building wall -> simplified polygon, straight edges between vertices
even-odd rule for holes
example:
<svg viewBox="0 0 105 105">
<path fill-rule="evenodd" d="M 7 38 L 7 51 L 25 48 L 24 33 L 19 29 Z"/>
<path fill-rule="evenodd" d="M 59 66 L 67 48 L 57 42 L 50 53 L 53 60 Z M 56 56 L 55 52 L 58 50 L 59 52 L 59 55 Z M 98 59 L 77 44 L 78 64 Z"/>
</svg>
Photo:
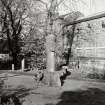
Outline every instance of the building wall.
<svg viewBox="0 0 105 105">
<path fill-rule="evenodd" d="M 73 52 L 74 57 L 79 59 L 76 59 L 80 61 L 79 64 L 79 68 L 80 66 L 79 70 L 80 70 L 84 73 L 89 74 L 87 73 L 91 73 L 95 71 L 98 73 L 102 73 L 102 75 L 105 71 L 105 18 L 100 18 L 102 19 L 93 20 L 89 22 L 85 22 L 77 25 L 79 26 L 76 26 L 83 30 L 79 32 L 81 33 L 75 33 L 75 36 L 72 50 Z M 78 39 L 77 37 L 78 35 Z"/>
</svg>

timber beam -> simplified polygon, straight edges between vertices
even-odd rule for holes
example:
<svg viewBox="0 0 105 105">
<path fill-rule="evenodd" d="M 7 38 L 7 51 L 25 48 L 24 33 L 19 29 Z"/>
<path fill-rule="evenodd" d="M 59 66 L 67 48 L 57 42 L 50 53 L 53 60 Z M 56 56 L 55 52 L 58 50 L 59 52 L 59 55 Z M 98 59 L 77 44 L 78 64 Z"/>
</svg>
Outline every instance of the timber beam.
<svg viewBox="0 0 105 105">
<path fill-rule="evenodd" d="M 84 22 L 93 20 L 105 17 L 105 10 L 104 12 L 93 15 L 82 18 L 80 18 L 71 22 L 65 24 L 64 27 L 65 27 L 76 24 Z"/>
</svg>

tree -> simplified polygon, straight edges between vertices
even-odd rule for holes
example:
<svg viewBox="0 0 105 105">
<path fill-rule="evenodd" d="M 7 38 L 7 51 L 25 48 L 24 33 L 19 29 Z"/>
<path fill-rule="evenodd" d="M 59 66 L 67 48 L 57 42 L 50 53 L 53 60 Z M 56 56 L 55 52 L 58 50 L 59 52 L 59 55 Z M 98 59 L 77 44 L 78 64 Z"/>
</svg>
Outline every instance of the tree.
<svg viewBox="0 0 105 105">
<path fill-rule="evenodd" d="M 42 70 L 46 68 L 46 58 L 45 45 L 44 47 L 45 41 L 45 34 L 44 29 L 45 29 L 44 25 L 45 15 L 46 14 L 40 13 L 42 11 L 38 9 L 40 5 L 37 4 L 37 6 L 35 0 L 34 2 L 30 1 L 30 4 L 27 5 L 29 5 L 29 9 L 27 13 L 28 14 L 28 18 L 24 21 L 24 27 L 22 31 L 23 36 L 23 40 L 24 46 L 22 46 L 21 54 L 22 52 L 25 55 L 27 67 L 33 68 L 35 70 Z"/>
<path fill-rule="evenodd" d="M 48 1 L 48 0 L 45 1 L 41 0 L 37 0 L 33 1 L 33 0 L 25 2 L 27 1 L 23 0 L 24 1 L 16 0 L 1 0 L 2 7 L 2 11 L 1 13 L 3 17 L 2 19 L 3 27 L 2 32 L 7 35 L 9 46 L 9 48 L 12 54 L 11 54 L 13 57 L 13 62 L 15 65 L 16 67 L 17 63 L 17 59 L 20 51 L 19 43 L 19 36 L 23 34 L 24 38 L 23 39 L 25 42 L 30 36 L 35 35 L 33 33 L 34 30 L 34 33 L 38 33 L 41 32 L 41 34 L 45 40 L 47 59 L 47 71 L 50 72 L 54 72 L 55 70 L 55 61 L 56 49 L 55 51 L 56 44 L 56 40 L 59 33 L 56 33 L 55 24 L 57 20 L 62 20 L 62 17 L 64 17 L 68 14 L 61 16 L 59 13 L 59 6 L 63 3 L 64 5 L 64 0 L 52 0 Z M 75 28 L 73 25 L 71 35 L 69 36 L 70 33 L 67 33 L 70 40 L 70 47 L 68 51 L 68 53 L 70 52 L 72 45 L 74 36 L 73 32 L 74 33 Z M 26 5 L 27 7 L 27 2 L 28 2 L 30 7 L 28 12 L 24 12 L 27 10 Z M 11 43 L 13 41 L 14 45 L 13 47 Z M 23 24 L 25 25 L 24 30 L 23 28 Z M 69 55 L 67 55 L 67 59 L 69 58 Z M 68 61 L 70 60 L 66 60 L 68 65 Z M 29 36 L 27 39 L 28 34 Z M 34 7 L 32 6 L 33 4 L 34 6 Z M 76 16 L 75 20 L 77 18 Z M 70 12 L 71 14 L 71 9 Z M 32 39 L 34 36 L 31 38 Z M 28 19 L 27 17 L 28 15 Z M 25 21 L 24 19 L 25 17 Z M 31 8 L 32 7 L 34 8 Z M 73 22 L 73 19 L 72 20 Z M 30 30 L 27 30 L 28 29 Z"/>
<path fill-rule="evenodd" d="M 18 65 L 18 59 L 20 51 L 20 46 L 19 42 L 21 38 L 22 24 L 23 16 L 26 14 L 24 14 L 26 10 L 26 4 L 25 0 L 21 1 L 22 0 L 0 0 L 0 7 L 1 5 L 0 10 L 1 8 L 0 15 L 1 25 L 2 29 L 1 31 L 1 35 L 6 36 L 6 37 L 8 41 L 9 49 L 11 53 L 11 55 L 13 58 L 13 64 L 15 65 L 15 69 L 17 69 Z"/>
<path fill-rule="evenodd" d="M 77 26 L 75 23 L 74 25 L 67 27 L 63 28 L 64 32 L 63 33 L 65 39 L 64 42 L 64 50 L 65 50 L 63 54 L 65 59 L 66 60 L 65 65 L 69 65 L 69 60 L 72 56 L 72 46 L 74 42 L 74 38 L 76 37 L 75 33 Z M 72 21 L 70 22 L 74 21 L 80 17 L 84 15 L 83 14 L 77 11 L 78 12 L 72 12 L 71 15 L 70 15 L 65 19 L 63 19 L 67 22 L 65 23 Z"/>
<path fill-rule="evenodd" d="M 55 70 L 55 61 L 56 61 L 55 57 L 57 52 L 56 51 L 56 45 L 57 37 L 62 33 L 56 33 L 56 30 L 58 27 L 55 29 L 54 26 L 55 28 L 55 23 L 59 20 L 63 21 L 62 20 L 62 16 L 63 18 L 68 15 L 69 15 L 69 13 L 65 15 L 60 15 L 59 12 L 59 7 L 61 4 L 65 4 L 64 1 L 65 0 L 49 0 L 51 1 L 45 0 L 47 1 L 41 0 L 37 0 L 32 3 L 35 5 L 35 9 L 39 10 L 36 12 L 31 12 L 32 16 L 34 13 L 34 18 L 37 14 L 39 16 L 43 15 L 42 16 L 40 19 L 40 21 L 38 21 L 39 23 L 36 22 L 35 26 L 37 26 L 37 29 L 40 28 L 43 30 L 44 36 L 46 41 L 45 43 L 46 47 L 47 61 L 47 71 L 50 72 L 54 72 Z M 75 26 L 74 28 L 73 26 L 70 33 L 67 33 L 72 35 L 69 36 L 68 34 L 67 37 L 68 35 L 69 37 L 70 44 L 69 42 L 70 45 L 70 49 L 69 47 L 68 53 L 70 52 L 72 45 L 74 37 L 74 34 L 73 34 L 75 30 Z M 73 18 L 73 16 L 71 17 L 71 21 L 73 21 L 78 18 L 78 15 L 75 15 L 77 16 Z M 68 59 L 70 56 L 71 55 L 67 54 L 66 60 L 67 58 L 66 66 L 67 65 L 69 60 Z M 60 29 L 61 29 L 61 30 L 58 31 L 61 31 L 63 29 L 62 28 L 63 24 Z M 39 20 L 37 19 L 35 18 L 35 20 Z M 71 38 L 70 40 L 70 36 L 72 37 Z M 70 12 L 71 14 L 71 9 Z"/>
</svg>

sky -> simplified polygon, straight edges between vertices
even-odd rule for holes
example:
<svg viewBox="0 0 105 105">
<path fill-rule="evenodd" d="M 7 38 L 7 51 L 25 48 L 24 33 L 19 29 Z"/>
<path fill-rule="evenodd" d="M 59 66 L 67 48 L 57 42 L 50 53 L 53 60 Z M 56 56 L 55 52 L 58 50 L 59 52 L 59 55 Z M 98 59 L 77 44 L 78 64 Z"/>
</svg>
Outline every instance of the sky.
<svg viewBox="0 0 105 105">
<path fill-rule="evenodd" d="M 71 10 L 75 11 L 76 10 L 80 11 L 81 12 L 86 16 L 91 15 L 96 13 L 105 11 L 105 0 L 64 0 L 64 2 L 60 5 L 59 9 L 60 7 L 59 12 L 60 10 L 60 14 L 64 14 L 69 12 Z M 74 1 L 76 2 L 73 2 Z"/>
</svg>

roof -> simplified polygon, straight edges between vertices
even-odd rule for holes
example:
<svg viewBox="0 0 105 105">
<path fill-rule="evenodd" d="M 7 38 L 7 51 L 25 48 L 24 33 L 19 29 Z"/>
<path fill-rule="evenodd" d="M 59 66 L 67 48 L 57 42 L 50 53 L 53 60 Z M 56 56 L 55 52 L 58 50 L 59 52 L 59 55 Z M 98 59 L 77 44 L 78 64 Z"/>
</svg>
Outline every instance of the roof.
<svg viewBox="0 0 105 105">
<path fill-rule="evenodd" d="M 88 21 L 97 19 L 105 17 L 105 10 L 104 12 L 100 12 L 96 14 L 85 17 L 79 18 L 78 19 L 73 21 L 70 21 L 64 25 L 67 26 L 68 26 L 80 23 Z"/>
</svg>

